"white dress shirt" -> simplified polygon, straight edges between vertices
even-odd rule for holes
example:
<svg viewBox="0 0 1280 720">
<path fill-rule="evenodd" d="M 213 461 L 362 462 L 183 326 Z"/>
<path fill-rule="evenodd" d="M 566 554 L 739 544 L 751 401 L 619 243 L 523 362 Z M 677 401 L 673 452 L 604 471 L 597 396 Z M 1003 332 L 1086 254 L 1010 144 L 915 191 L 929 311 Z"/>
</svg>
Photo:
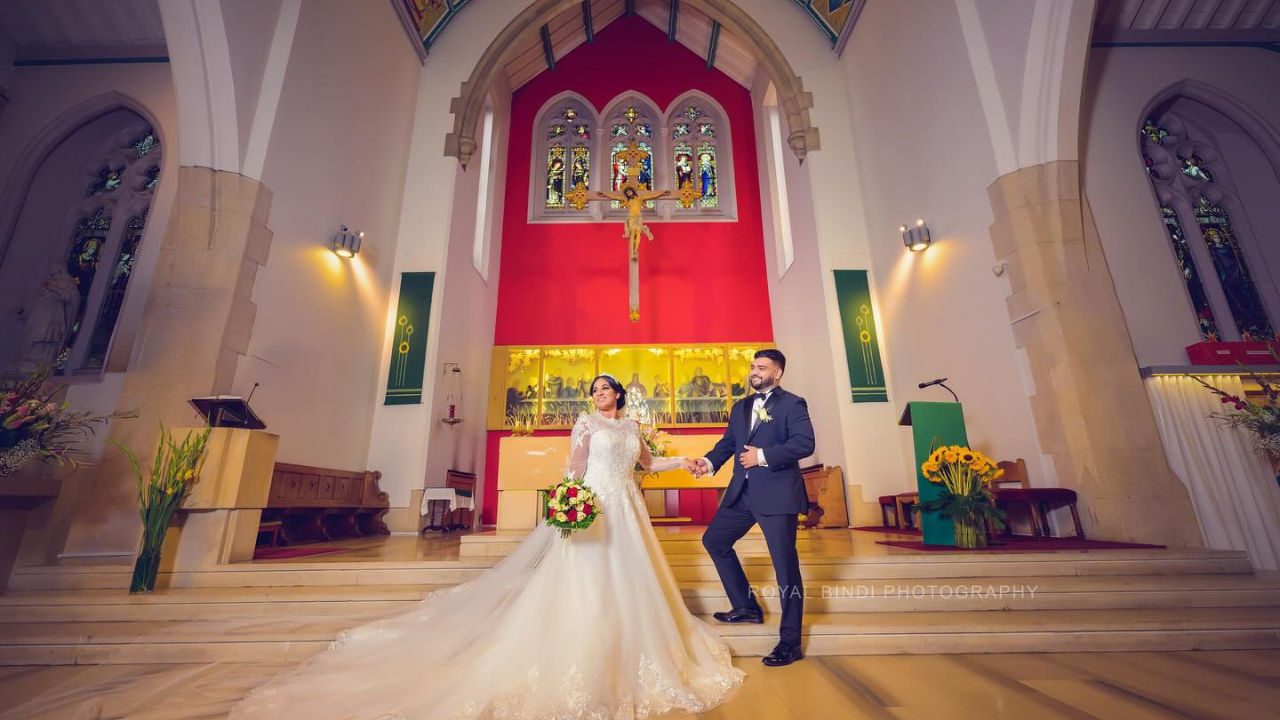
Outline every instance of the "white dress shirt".
<svg viewBox="0 0 1280 720">
<path fill-rule="evenodd" d="M 757 413 L 763 408 L 772 392 L 776 388 L 772 387 L 763 393 L 763 397 L 755 397 L 751 413 L 752 420 L 751 422 L 750 431 L 754 431 L 758 423 L 761 422 Z M 762 448 L 756 448 L 757 465 L 763 467 L 769 467 Z M 703 462 L 707 473 L 711 473 L 713 469 L 711 462 L 705 457 L 699 458 Z"/>
</svg>

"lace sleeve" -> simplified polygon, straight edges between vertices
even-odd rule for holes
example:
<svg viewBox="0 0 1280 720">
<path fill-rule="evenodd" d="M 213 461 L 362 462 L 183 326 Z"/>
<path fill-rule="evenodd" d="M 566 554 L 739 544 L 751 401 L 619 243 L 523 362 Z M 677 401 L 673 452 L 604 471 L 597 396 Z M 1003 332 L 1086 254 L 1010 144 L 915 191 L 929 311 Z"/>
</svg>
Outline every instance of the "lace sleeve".
<svg viewBox="0 0 1280 720">
<path fill-rule="evenodd" d="M 593 433 L 587 413 L 581 413 L 578 418 L 571 432 L 570 453 L 565 474 L 579 479 L 584 476 L 587 466 L 591 433 Z"/>
<path fill-rule="evenodd" d="M 652 454 L 648 445 L 645 440 L 639 424 L 635 422 L 635 426 L 640 442 L 640 451 L 638 462 L 643 469 L 650 472 L 661 472 L 676 469 L 682 466 L 684 457 L 661 457 L 655 458 Z"/>
</svg>

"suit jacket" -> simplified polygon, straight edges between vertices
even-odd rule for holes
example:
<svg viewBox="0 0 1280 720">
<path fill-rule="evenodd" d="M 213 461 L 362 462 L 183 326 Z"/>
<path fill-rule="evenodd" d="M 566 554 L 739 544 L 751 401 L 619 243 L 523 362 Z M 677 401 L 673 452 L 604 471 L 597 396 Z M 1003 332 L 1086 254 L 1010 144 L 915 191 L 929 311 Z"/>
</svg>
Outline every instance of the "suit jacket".
<svg viewBox="0 0 1280 720">
<path fill-rule="evenodd" d="M 736 501 L 744 486 L 749 482 L 752 510 L 765 515 L 806 513 L 808 508 L 807 494 L 799 468 L 799 461 L 813 453 L 815 445 L 814 433 L 804 399 L 779 387 L 772 391 L 765 404 L 765 409 L 772 419 L 768 422 L 757 421 L 755 431 L 751 430 L 754 393 L 733 405 L 724 435 L 705 456 L 716 472 L 727 461 L 733 461 L 733 475 L 722 502 L 727 506 Z M 737 458 L 748 444 L 762 449 L 768 466 L 745 468 Z"/>
</svg>

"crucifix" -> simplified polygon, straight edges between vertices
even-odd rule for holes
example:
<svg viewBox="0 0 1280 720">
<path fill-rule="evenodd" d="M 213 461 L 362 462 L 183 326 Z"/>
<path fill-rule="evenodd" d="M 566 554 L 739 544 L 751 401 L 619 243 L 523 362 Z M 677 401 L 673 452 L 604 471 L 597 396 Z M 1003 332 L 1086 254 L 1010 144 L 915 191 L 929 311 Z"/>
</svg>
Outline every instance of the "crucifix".
<svg viewBox="0 0 1280 720">
<path fill-rule="evenodd" d="M 642 235 L 653 241 L 652 231 L 643 223 L 642 212 L 647 201 L 674 196 L 683 207 L 691 207 L 701 196 L 701 191 L 691 179 L 687 181 L 674 193 L 668 190 L 658 191 L 645 190 L 640 184 L 639 175 L 644 161 L 649 155 L 648 151 L 640 148 L 635 140 L 631 140 L 626 149 L 617 153 L 616 159 L 625 169 L 626 179 L 615 192 L 589 191 L 581 181 L 565 198 L 574 209 L 583 209 L 591 200 L 603 200 L 618 201 L 627 211 L 623 236 L 629 240 L 629 316 L 632 322 L 639 322 L 639 248 Z"/>
</svg>

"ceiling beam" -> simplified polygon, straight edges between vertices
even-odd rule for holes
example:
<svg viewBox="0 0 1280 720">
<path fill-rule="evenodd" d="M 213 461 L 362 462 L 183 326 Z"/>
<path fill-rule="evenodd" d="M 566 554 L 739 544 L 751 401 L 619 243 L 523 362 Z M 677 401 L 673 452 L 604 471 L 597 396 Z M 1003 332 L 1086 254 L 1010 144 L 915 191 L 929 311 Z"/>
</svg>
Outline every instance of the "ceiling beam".
<svg viewBox="0 0 1280 720">
<path fill-rule="evenodd" d="M 679 0 L 671 0 L 670 4 L 667 34 L 667 38 L 669 42 L 674 42 L 676 38 L 679 12 Z"/>
<path fill-rule="evenodd" d="M 721 27 L 718 21 L 713 20 L 709 37 L 708 48 L 706 56 L 706 68 L 709 70 L 714 69 L 715 60 Z"/>
<path fill-rule="evenodd" d="M 631 17 L 635 15 L 635 0 L 624 0 L 624 9 L 626 17 Z"/>
<path fill-rule="evenodd" d="M 540 33 L 545 61 L 548 69 L 554 72 L 555 68 L 555 59 L 552 47 L 549 30 L 547 25 L 543 24 L 540 29 Z"/>
<path fill-rule="evenodd" d="M 594 43 L 594 28 L 590 0 L 583 0 L 581 7 L 582 7 L 583 25 L 586 42 L 590 43 Z"/>
</svg>

